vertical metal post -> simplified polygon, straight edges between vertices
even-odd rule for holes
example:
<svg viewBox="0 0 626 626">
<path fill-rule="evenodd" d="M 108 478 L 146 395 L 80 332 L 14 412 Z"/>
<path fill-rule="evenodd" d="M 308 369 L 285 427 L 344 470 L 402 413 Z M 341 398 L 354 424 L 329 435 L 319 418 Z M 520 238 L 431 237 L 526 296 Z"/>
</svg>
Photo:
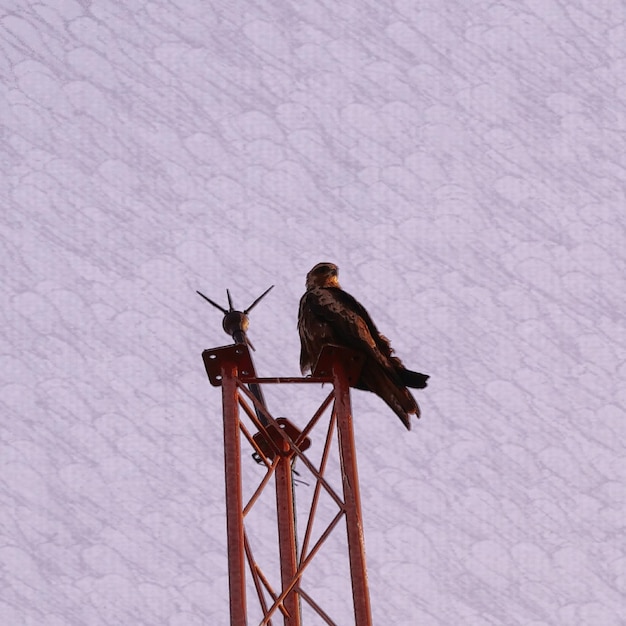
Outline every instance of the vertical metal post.
<svg viewBox="0 0 626 626">
<path fill-rule="evenodd" d="M 339 450 L 342 472 L 349 557 L 356 626 L 372 626 L 371 610 L 368 587 L 359 485 L 348 379 L 344 363 L 338 358 L 333 364 L 333 369 Z"/>
<path fill-rule="evenodd" d="M 297 555 L 297 549 L 291 461 L 293 455 L 286 455 L 281 457 L 277 465 L 275 474 L 278 530 L 281 576 L 281 584 L 283 591 L 290 585 L 298 570 Z M 284 600 L 283 604 L 288 614 L 284 618 L 284 626 L 300 626 L 300 604 L 297 591 L 294 587 L 289 593 Z M 289 443 L 282 441 L 283 451 L 289 451 Z"/>
<path fill-rule="evenodd" d="M 237 385 L 237 365 L 230 361 L 226 361 L 221 365 L 224 431 L 224 448 L 225 470 L 228 556 L 229 566 L 229 589 L 231 626 L 246 626 L 247 622 L 244 535 L 243 510 L 241 476 L 241 459 L 238 394 Z"/>
</svg>

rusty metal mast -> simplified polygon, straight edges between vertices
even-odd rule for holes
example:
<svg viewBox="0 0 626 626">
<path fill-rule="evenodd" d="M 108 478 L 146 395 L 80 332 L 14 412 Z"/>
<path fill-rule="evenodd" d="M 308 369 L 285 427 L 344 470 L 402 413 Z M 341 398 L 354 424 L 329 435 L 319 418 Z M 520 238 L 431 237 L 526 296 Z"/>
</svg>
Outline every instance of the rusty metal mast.
<svg viewBox="0 0 626 626">
<path fill-rule="evenodd" d="M 252 345 L 245 334 L 249 324 L 248 313 L 270 291 L 271 286 L 243 312 L 235 311 L 228 291 L 229 310 L 223 308 L 198 291 L 203 298 L 224 313 L 223 328 L 234 339 L 234 344 L 203 351 L 202 356 L 211 385 L 222 387 L 230 613 L 232 626 L 248 626 L 247 580 L 254 586 L 262 616 L 259 626 L 272 625 L 280 614 L 284 626 L 302 626 L 302 602 L 306 603 L 326 624 L 339 626 L 307 589 L 304 573 L 323 545 L 344 518 L 347 537 L 347 554 L 350 570 L 355 626 L 372 626 L 367 579 L 361 508 L 349 388 L 358 378 L 363 362 L 362 356 L 344 348 L 329 345 L 323 349 L 311 377 L 257 378 L 249 349 Z M 275 589 L 255 558 L 249 538 L 254 534 L 254 528 L 246 528 L 246 517 L 274 476 L 280 569 L 280 588 Z M 262 391 L 262 385 L 308 384 L 329 382 L 333 388 L 307 423 L 299 427 L 284 417 L 274 418 L 267 408 Z M 302 544 L 298 547 L 293 489 L 293 464 L 298 459 L 313 477 L 315 484 Z M 265 474 L 247 502 L 243 501 L 242 478 L 242 434 L 257 461 L 265 466 Z M 315 542 L 312 533 L 321 493 L 328 494 L 339 511 Z M 338 493 L 329 483 L 326 474 L 332 443 L 336 437 L 343 493 Z M 318 466 L 307 455 L 314 429 L 323 432 L 324 416 L 330 414 L 323 438 L 324 445 Z"/>
</svg>

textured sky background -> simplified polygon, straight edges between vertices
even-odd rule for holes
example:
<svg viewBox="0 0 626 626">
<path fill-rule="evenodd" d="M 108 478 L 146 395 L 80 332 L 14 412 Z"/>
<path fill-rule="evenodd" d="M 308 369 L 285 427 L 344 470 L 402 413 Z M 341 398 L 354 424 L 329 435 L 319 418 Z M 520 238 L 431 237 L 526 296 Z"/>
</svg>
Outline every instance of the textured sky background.
<svg viewBox="0 0 626 626">
<path fill-rule="evenodd" d="M 224 304 L 226 287 L 243 308 L 271 284 L 277 285 L 252 314 L 250 333 L 260 376 L 298 374 L 297 306 L 306 273 L 318 260 L 338 263 L 342 285 L 365 305 L 408 366 L 432 374 L 429 389 L 416 393 L 424 415 L 409 434 L 381 400 L 362 391 L 353 393 L 374 624 L 395 626 L 618 625 L 626 623 L 626 424 L 626 328 L 626 5 L 616 0 L 434 1 L 228 1 L 0 0 L 1 323 L 0 364 L 0 623 L 15 626 L 191 626 L 228 624 L 220 393 L 205 378 L 200 351 L 228 343 L 219 314 L 194 294 L 197 288 Z M 316 390 L 298 388 L 301 398 L 278 394 L 270 408 L 281 414 L 313 401 Z M 310 581 L 314 592 L 342 586 L 326 574 Z M 338 625 L 352 624 L 348 609 L 338 601 Z M 261 471 L 246 456 L 247 473 Z"/>
</svg>

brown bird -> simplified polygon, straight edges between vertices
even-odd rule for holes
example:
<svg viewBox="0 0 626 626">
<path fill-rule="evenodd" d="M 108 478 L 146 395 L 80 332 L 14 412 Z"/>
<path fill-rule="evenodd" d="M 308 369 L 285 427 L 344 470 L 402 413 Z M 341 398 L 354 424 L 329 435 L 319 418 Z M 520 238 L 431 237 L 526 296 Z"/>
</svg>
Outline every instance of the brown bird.
<svg viewBox="0 0 626 626">
<path fill-rule="evenodd" d="M 370 391 L 382 398 L 400 418 L 406 428 L 410 430 L 410 414 L 420 415 L 419 407 L 407 387 L 418 388 L 426 387 L 429 376 L 406 369 L 398 357 L 394 356 L 388 339 L 380 334 L 365 308 L 353 297 L 341 289 L 338 280 L 338 267 L 331 262 L 318 263 L 306 276 L 306 292 L 300 300 L 298 326 L 301 344 L 300 365 L 302 373 L 313 369 L 323 346 L 330 344 L 346 347 L 362 353 L 366 358 L 359 378 L 354 387 Z"/>
</svg>

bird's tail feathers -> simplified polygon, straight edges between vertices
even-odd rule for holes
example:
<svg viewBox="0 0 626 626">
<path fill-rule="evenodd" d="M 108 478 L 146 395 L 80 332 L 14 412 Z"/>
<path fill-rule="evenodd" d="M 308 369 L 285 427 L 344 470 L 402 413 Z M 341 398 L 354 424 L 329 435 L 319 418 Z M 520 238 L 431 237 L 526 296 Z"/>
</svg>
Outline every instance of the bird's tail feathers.
<svg viewBox="0 0 626 626">
<path fill-rule="evenodd" d="M 402 368 L 397 371 L 403 383 L 407 386 L 413 388 L 421 389 L 426 387 L 429 375 L 424 374 L 416 372 L 406 369 Z"/>
<path fill-rule="evenodd" d="M 407 429 L 411 430 L 410 417 L 411 414 L 415 414 L 418 419 L 420 416 L 420 410 L 415 400 L 406 388 L 398 385 L 384 369 L 379 367 L 369 367 L 363 371 L 357 387 L 372 391 L 381 397 L 385 402 L 398 416 Z"/>
</svg>

